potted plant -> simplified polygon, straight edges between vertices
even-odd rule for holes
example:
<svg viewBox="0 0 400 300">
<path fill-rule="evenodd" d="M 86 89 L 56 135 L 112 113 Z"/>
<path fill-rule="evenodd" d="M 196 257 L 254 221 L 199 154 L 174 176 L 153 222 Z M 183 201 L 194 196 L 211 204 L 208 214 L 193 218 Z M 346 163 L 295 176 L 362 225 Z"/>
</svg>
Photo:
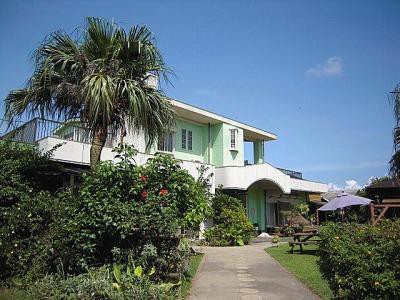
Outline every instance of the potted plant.
<svg viewBox="0 0 400 300">
<path fill-rule="evenodd" d="M 271 240 L 272 246 L 276 246 L 276 248 L 279 244 L 280 240 L 279 236 L 275 235 L 273 236 L 272 236 Z"/>
</svg>

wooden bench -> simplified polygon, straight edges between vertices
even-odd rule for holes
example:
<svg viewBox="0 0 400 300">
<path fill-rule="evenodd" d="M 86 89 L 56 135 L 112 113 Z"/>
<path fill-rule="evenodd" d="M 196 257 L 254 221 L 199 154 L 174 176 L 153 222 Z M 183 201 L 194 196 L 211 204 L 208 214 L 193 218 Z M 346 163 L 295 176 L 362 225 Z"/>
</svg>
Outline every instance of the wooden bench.
<svg viewBox="0 0 400 300">
<path fill-rule="evenodd" d="M 317 244 L 320 242 L 316 240 L 309 240 L 307 241 L 289 241 L 289 245 L 291 248 L 291 254 L 295 253 L 294 252 L 294 246 L 296 246 L 296 245 L 300 247 L 300 253 L 302 253 L 303 249 L 303 245 L 316 244 Z"/>
</svg>

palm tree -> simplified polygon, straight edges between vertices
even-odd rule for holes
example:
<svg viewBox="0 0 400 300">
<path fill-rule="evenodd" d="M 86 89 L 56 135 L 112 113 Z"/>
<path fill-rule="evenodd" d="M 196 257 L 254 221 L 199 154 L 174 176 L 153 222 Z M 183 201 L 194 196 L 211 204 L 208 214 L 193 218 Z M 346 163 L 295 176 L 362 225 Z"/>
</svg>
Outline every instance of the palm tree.
<svg viewBox="0 0 400 300">
<path fill-rule="evenodd" d="M 90 164 L 92 170 L 99 160 L 109 132 L 115 134 L 120 131 L 125 132 L 125 125 L 135 131 L 142 131 L 146 137 L 148 149 L 156 140 L 161 138 L 175 126 L 175 116 L 172 106 L 162 91 L 147 84 L 150 75 L 168 82 L 168 76 L 171 72 L 165 65 L 151 32 L 146 26 L 132 26 L 128 32 L 114 23 L 98 18 L 88 17 L 83 30 L 78 30 L 75 38 L 61 30 L 50 34 L 36 50 L 33 57 L 35 70 L 24 88 L 10 91 L 5 100 L 6 109 L 5 117 L 11 120 L 26 114 L 57 118 L 62 120 L 79 119 L 86 128 L 91 137 Z"/>
<path fill-rule="evenodd" d="M 396 178 L 400 178 L 400 84 L 398 84 L 395 88 L 393 92 L 391 93 L 391 97 L 393 102 L 394 110 L 395 122 L 395 126 L 393 132 L 393 137 L 394 153 L 390 161 L 390 172 L 392 176 Z"/>
</svg>

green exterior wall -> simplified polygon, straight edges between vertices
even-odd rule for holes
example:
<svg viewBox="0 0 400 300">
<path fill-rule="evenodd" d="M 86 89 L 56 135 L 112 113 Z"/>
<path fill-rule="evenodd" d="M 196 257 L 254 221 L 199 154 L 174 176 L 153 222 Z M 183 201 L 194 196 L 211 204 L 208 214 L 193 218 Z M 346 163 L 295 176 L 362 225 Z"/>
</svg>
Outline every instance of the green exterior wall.
<svg viewBox="0 0 400 300">
<path fill-rule="evenodd" d="M 204 163 L 208 163 L 208 153 L 207 149 L 208 141 L 208 126 L 192 123 L 181 119 L 176 121 L 175 147 L 175 157 L 179 159 L 188 160 L 199 161 Z M 182 129 L 192 131 L 192 150 L 184 149 L 182 147 Z"/>
<path fill-rule="evenodd" d="M 223 154 L 223 125 L 221 122 L 220 124 L 216 124 L 211 126 L 211 160 L 212 164 L 218 167 L 222 166 L 224 165 Z"/>
<path fill-rule="evenodd" d="M 250 222 L 254 224 L 254 223 L 258 223 L 259 229 L 261 230 L 265 230 L 265 194 L 263 189 L 251 187 L 248 190 L 247 202 L 248 207 L 247 211 Z"/>
<path fill-rule="evenodd" d="M 237 127 L 223 123 L 208 125 L 210 124 L 198 124 L 182 119 L 178 119 L 176 123 L 176 127 L 174 139 L 174 154 L 177 159 L 196 161 L 213 164 L 217 167 L 228 166 L 244 166 L 244 143 L 243 130 Z M 182 129 L 184 129 L 192 131 L 192 150 L 182 149 Z M 238 129 L 237 142 L 237 146 L 235 149 L 231 149 L 231 129 Z M 150 151 L 151 155 L 157 152 L 157 146 L 155 143 Z"/>
<path fill-rule="evenodd" d="M 223 166 L 244 166 L 244 145 L 243 130 L 234 126 L 225 123 L 222 125 L 223 137 Z M 237 146 L 235 150 L 231 150 L 231 136 L 230 129 L 237 129 L 238 131 Z"/>
</svg>

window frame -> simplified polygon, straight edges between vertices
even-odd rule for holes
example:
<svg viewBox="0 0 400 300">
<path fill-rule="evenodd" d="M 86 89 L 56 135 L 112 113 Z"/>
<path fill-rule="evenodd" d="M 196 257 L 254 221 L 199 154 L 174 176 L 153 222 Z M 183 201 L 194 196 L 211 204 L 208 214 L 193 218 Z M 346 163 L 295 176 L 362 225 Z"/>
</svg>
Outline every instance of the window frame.
<svg viewBox="0 0 400 300">
<path fill-rule="evenodd" d="M 187 133 L 187 150 L 189 151 L 193 151 L 193 132 L 190 130 L 188 130 Z"/>
<path fill-rule="evenodd" d="M 160 152 L 173 153 L 174 151 L 174 132 L 170 132 L 163 138 L 162 143 L 162 149 L 160 149 L 161 142 L 160 140 L 157 144 L 157 151 Z M 170 139 L 170 144 L 171 150 L 168 149 L 168 144 L 169 146 L 168 139 Z"/>
<path fill-rule="evenodd" d="M 229 128 L 230 134 L 230 149 L 233 150 L 238 150 L 238 129 L 234 128 L 230 129 Z"/>
<path fill-rule="evenodd" d="M 187 131 L 186 129 L 182 129 L 181 132 L 181 148 L 185 150 L 187 149 Z"/>
<path fill-rule="evenodd" d="M 187 151 L 193 151 L 193 131 L 191 130 L 186 129 L 182 128 L 181 131 L 181 149 Z"/>
</svg>

